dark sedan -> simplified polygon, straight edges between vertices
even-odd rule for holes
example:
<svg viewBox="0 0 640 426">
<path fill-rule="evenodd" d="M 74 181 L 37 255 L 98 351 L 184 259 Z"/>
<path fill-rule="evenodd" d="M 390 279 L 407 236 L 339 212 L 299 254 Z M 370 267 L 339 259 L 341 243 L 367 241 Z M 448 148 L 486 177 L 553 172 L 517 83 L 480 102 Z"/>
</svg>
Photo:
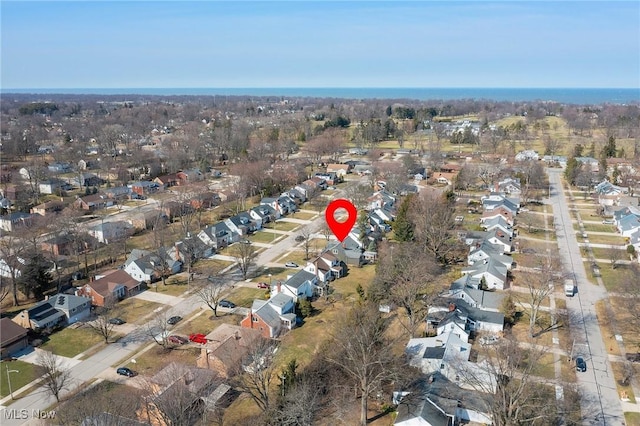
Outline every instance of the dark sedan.
<svg viewBox="0 0 640 426">
<path fill-rule="evenodd" d="M 177 324 L 178 322 L 182 320 L 182 317 L 178 316 L 171 316 L 167 321 L 168 324 L 173 325 Z"/>
<path fill-rule="evenodd" d="M 582 372 L 586 372 L 587 368 L 586 362 L 585 361 L 582 357 L 578 357 L 575 362 L 576 368 L 576 370 Z"/>
</svg>

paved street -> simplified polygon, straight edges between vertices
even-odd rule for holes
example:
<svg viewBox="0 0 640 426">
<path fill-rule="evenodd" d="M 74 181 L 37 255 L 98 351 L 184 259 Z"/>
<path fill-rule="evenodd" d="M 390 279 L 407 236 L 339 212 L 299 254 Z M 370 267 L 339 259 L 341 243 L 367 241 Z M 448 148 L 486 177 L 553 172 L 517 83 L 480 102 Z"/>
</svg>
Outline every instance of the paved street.
<svg viewBox="0 0 640 426">
<path fill-rule="evenodd" d="M 577 294 L 572 298 L 567 298 L 567 308 L 572 315 L 581 318 L 582 322 L 574 326 L 572 333 L 576 340 L 574 347 L 573 356 L 583 356 L 587 362 L 587 372 L 577 374 L 578 381 L 582 394 L 582 408 L 584 424 L 593 425 L 624 425 L 624 417 L 608 355 L 600 330 L 595 309 L 596 302 L 606 297 L 606 291 L 603 286 L 596 286 L 588 280 L 574 230 L 567 200 L 564 194 L 561 179 L 563 169 L 548 169 L 550 184 L 550 201 L 553 208 L 559 250 L 565 269 L 573 273 L 578 287 Z"/>
</svg>

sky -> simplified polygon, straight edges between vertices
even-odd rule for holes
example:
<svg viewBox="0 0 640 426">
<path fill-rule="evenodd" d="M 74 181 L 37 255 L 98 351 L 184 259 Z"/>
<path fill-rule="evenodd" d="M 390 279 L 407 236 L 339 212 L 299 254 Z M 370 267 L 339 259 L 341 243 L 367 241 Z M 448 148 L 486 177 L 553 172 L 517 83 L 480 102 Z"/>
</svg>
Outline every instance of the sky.
<svg viewBox="0 0 640 426">
<path fill-rule="evenodd" d="M 0 83 L 2 90 L 22 88 L 149 88 L 408 87 L 601 88 L 640 88 L 640 1 L 440 1 L 268 1 L 57 1 L 1 0 Z"/>
</svg>

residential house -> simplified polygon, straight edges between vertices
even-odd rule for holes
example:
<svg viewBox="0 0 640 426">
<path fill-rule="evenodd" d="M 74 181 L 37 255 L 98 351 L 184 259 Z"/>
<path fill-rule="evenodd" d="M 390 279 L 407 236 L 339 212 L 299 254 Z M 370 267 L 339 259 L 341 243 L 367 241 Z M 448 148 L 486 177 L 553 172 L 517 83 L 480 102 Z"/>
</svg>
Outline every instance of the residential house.
<svg viewBox="0 0 640 426">
<path fill-rule="evenodd" d="M 169 252 L 162 248 L 160 250 L 161 255 L 151 252 L 136 249 L 132 250 L 125 263 L 124 271 L 128 273 L 133 278 L 138 281 L 142 281 L 149 283 L 159 280 L 163 274 L 168 275 L 172 275 L 177 273 L 181 270 L 182 264 L 180 261 L 170 258 Z"/>
<path fill-rule="evenodd" d="M 197 194 L 192 198 L 189 202 L 193 209 L 199 210 L 202 209 L 208 209 L 212 208 L 221 204 L 221 200 L 220 196 L 217 192 L 209 191 L 205 191 Z"/>
<path fill-rule="evenodd" d="M 30 211 L 31 214 L 38 214 L 42 216 L 50 216 L 60 212 L 65 208 L 65 204 L 61 201 L 54 200 L 39 204 L 31 208 Z"/>
<path fill-rule="evenodd" d="M 127 186 L 120 186 L 116 187 L 107 188 L 103 191 L 106 196 L 115 200 L 124 200 L 132 198 L 132 193 L 131 189 Z"/>
<path fill-rule="evenodd" d="M 536 161 L 540 160 L 540 156 L 539 155 L 536 151 L 532 150 L 524 150 L 522 151 L 521 151 L 515 155 L 515 160 L 518 161 Z"/>
<path fill-rule="evenodd" d="M 93 173 L 80 173 L 77 177 L 72 180 L 75 184 L 81 187 L 98 187 L 104 184 L 105 180 L 99 177 Z"/>
<path fill-rule="evenodd" d="M 71 324 L 89 317 L 91 306 L 91 299 L 74 295 L 62 294 L 57 294 L 52 296 L 48 296 L 45 300 L 37 303 L 31 307 L 22 311 L 12 320 L 24 328 L 36 330 L 41 330 L 65 324 Z"/>
<path fill-rule="evenodd" d="M 460 271 L 464 275 L 468 275 L 479 280 L 481 286 L 483 278 L 487 289 L 491 289 L 504 290 L 507 284 L 507 277 L 508 269 L 504 264 L 490 257 L 487 259 L 473 263 L 474 264 L 464 268 Z"/>
<path fill-rule="evenodd" d="M 53 254 L 55 256 L 67 256 L 72 254 L 75 252 L 74 248 L 82 249 L 84 248 L 83 244 L 68 234 L 64 234 L 62 235 L 58 235 L 43 241 L 40 244 L 42 251 Z"/>
<path fill-rule="evenodd" d="M 158 184 L 159 190 L 166 190 L 170 188 L 181 184 L 179 177 L 175 174 L 168 174 L 156 177 L 153 181 Z"/>
<path fill-rule="evenodd" d="M 197 367 L 213 370 L 221 377 L 226 379 L 235 375 L 241 368 L 242 361 L 263 337 L 259 329 L 256 329 L 223 323 L 217 327 L 206 336 L 207 343 L 201 346 L 201 352 L 196 361 Z"/>
<path fill-rule="evenodd" d="M 340 278 L 346 274 L 346 265 L 341 262 L 331 251 L 325 250 L 318 256 L 308 261 L 304 269 L 309 272 L 316 275 L 318 281 L 325 284 L 332 280 Z"/>
<path fill-rule="evenodd" d="M 365 263 L 364 250 L 361 245 L 356 242 L 349 236 L 341 243 L 339 242 L 329 242 L 326 249 L 336 256 L 339 260 L 349 266 L 362 267 Z"/>
<path fill-rule="evenodd" d="M 181 424 L 191 424 L 195 419 L 199 419 L 206 410 L 213 410 L 218 406 L 221 398 L 230 388 L 227 384 L 222 383 L 222 379 L 212 369 L 200 368 L 172 362 L 149 379 L 148 384 L 152 394 L 146 398 L 145 404 L 141 404 L 136 416 L 155 426 L 171 426 L 165 419 L 169 416 L 178 416 L 182 419 L 192 419 Z M 176 405 L 176 398 L 180 398 L 180 405 Z M 187 411 L 187 414 L 181 414 Z"/>
<path fill-rule="evenodd" d="M 176 242 L 170 251 L 171 258 L 178 260 L 184 264 L 188 262 L 189 258 L 193 260 L 208 258 L 214 254 L 214 248 L 204 243 L 200 238 L 191 236 Z"/>
<path fill-rule="evenodd" d="M 55 162 L 48 165 L 47 168 L 49 172 L 58 174 L 63 173 L 67 173 L 72 171 L 72 168 L 70 164 L 66 163 L 59 162 Z"/>
<path fill-rule="evenodd" d="M 28 346 L 28 330 L 10 319 L 5 317 L 5 318 L 0 319 L 0 358 L 4 359 L 8 357 L 12 354 L 21 350 Z"/>
<path fill-rule="evenodd" d="M 453 299 L 460 299 L 467 303 L 471 307 L 486 311 L 496 312 L 500 312 L 501 307 L 505 297 L 504 292 L 486 291 L 478 289 L 477 287 L 467 285 L 467 281 L 470 276 L 466 275 L 461 278 L 453 282 L 450 287 L 448 292 L 448 296 Z M 457 300 L 453 300 L 453 304 L 457 303 Z"/>
<path fill-rule="evenodd" d="M 278 292 L 272 296 L 269 300 L 254 300 L 252 307 L 240 324 L 244 328 L 248 328 L 258 330 L 264 338 L 274 338 L 278 337 L 295 326 L 296 322 L 295 307 L 295 298 L 287 294 Z"/>
<path fill-rule="evenodd" d="M 327 173 L 335 173 L 338 178 L 338 179 L 342 180 L 346 174 L 347 174 L 351 172 L 351 165 L 349 164 L 344 164 L 332 163 L 327 165 L 327 170 L 326 168 Z"/>
<path fill-rule="evenodd" d="M 480 220 L 481 224 L 485 221 L 490 220 L 497 217 L 502 217 L 509 226 L 513 226 L 515 222 L 515 213 L 508 209 L 502 206 L 495 208 L 495 209 L 484 211 Z"/>
<path fill-rule="evenodd" d="M 481 227 L 486 231 L 499 230 L 513 238 L 514 231 L 513 228 L 507 221 L 504 216 L 500 215 L 495 215 L 497 216 L 490 217 L 486 219 L 481 222 Z"/>
<path fill-rule="evenodd" d="M 150 181 L 137 181 L 139 182 L 134 182 L 127 185 L 130 188 L 132 192 L 143 198 L 143 199 L 149 195 L 157 192 L 160 190 L 160 186 L 158 183 Z"/>
<path fill-rule="evenodd" d="M 504 197 L 502 194 L 492 193 L 488 196 L 482 197 L 482 202 L 483 210 L 486 211 L 494 210 L 500 208 L 504 208 L 510 211 L 514 215 L 516 215 L 520 206 L 519 200 L 515 198 L 510 198 Z"/>
<path fill-rule="evenodd" d="M 504 314 L 491 310 L 483 309 L 471 306 L 467 301 L 461 297 L 453 297 L 440 301 L 443 305 L 430 308 L 427 318 L 427 325 L 428 329 L 443 332 L 451 328 L 446 325 L 453 322 L 464 326 L 464 330 L 500 334 L 504 329 Z"/>
<path fill-rule="evenodd" d="M 219 222 L 205 228 L 198 233 L 197 237 L 206 244 L 211 247 L 218 250 L 223 248 L 238 240 L 239 234 L 233 232 L 225 222 Z"/>
<path fill-rule="evenodd" d="M 176 175 L 180 182 L 180 185 L 186 185 L 204 180 L 204 175 L 199 168 L 193 168 L 195 169 L 190 169 L 177 172 Z"/>
<path fill-rule="evenodd" d="M 97 306 L 104 306 L 134 295 L 144 289 L 142 282 L 132 278 L 129 274 L 122 270 L 115 270 L 102 275 L 96 276 L 95 279 L 76 290 L 76 295 L 86 297 L 91 299 L 92 305 Z"/>
<path fill-rule="evenodd" d="M 101 243 L 106 244 L 116 241 L 121 241 L 131 236 L 135 233 L 135 228 L 129 222 L 123 221 L 111 221 L 109 222 L 103 222 L 88 228 L 87 233 Z"/>
<path fill-rule="evenodd" d="M 258 229 L 261 229 L 265 224 L 273 222 L 279 217 L 275 209 L 269 205 L 260 205 L 250 209 L 248 212 L 252 220 L 256 222 Z"/>
<path fill-rule="evenodd" d="M 575 160 L 582 165 L 589 167 L 592 172 L 599 172 L 599 161 L 596 159 L 592 157 L 575 157 Z"/>
<path fill-rule="evenodd" d="M 467 343 L 468 337 L 468 333 L 462 333 L 462 338 L 455 332 L 448 331 L 440 335 L 434 337 L 420 338 L 414 338 L 410 339 L 406 346 L 405 353 L 411 366 L 419 369 L 422 373 L 427 374 L 438 373 L 446 377 L 452 381 L 456 381 L 459 365 L 463 363 L 468 363 L 471 351 L 471 344 Z"/>
<path fill-rule="evenodd" d="M 326 190 L 328 186 L 328 184 L 325 179 L 321 177 L 316 175 L 310 179 L 316 186 L 318 190 Z"/>
<path fill-rule="evenodd" d="M 393 207 L 396 201 L 396 197 L 383 190 L 375 192 L 372 196 L 368 197 L 367 202 L 368 206 L 367 210 L 373 210 L 385 208 L 389 209 Z"/>
<path fill-rule="evenodd" d="M 249 214 L 245 212 L 243 212 L 224 220 L 225 225 L 234 233 L 240 236 L 245 236 L 250 234 L 258 230 L 257 226 L 257 222 L 253 220 Z"/>
<path fill-rule="evenodd" d="M 12 232 L 31 225 L 33 220 L 35 216 L 31 214 L 22 212 L 13 212 L 8 214 L 0 216 L 0 229 L 8 232 Z"/>
<path fill-rule="evenodd" d="M 500 244 L 501 245 L 492 244 L 489 240 L 484 240 L 470 246 L 470 252 L 467 258 L 469 266 L 479 262 L 491 259 L 504 265 L 509 271 L 512 267 L 513 263 L 513 257 L 504 254 L 504 246 Z"/>
<path fill-rule="evenodd" d="M 436 372 L 420 380 L 416 387 L 420 390 L 409 393 L 405 392 L 394 392 L 394 399 L 397 404 L 397 415 L 393 425 L 400 426 L 452 426 L 462 424 L 469 424 L 484 425 L 493 424 L 492 418 L 486 402 L 488 395 L 483 395 L 476 389 L 467 389 L 463 388 L 443 375 Z"/>
<path fill-rule="evenodd" d="M 21 276 L 21 271 L 26 262 L 24 258 L 15 255 L 11 255 L 5 258 L 0 258 L 0 276 L 3 277 L 12 278 L 14 275 L 16 279 Z"/>
<path fill-rule="evenodd" d="M 519 178 L 513 178 L 509 177 L 499 181 L 496 185 L 496 192 L 505 194 L 510 196 L 513 195 L 520 195 L 521 191 L 521 183 Z"/>
<path fill-rule="evenodd" d="M 430 179 L 438 184 L 450 186 L 453 185 L 455 179 L 457 175 L 457 173 L 456 173 L 435 172 L 431 177 Z"/>
<path fill-rule="evenodd" d="M 98 193 L 96 194 L 88 195 L 83 197 L 79 197 L 74 201 L 73 205 L 75 208 L 87 211 L 94 211 L 103 209 L 114 205 L 114 200 L 110 198 L 105 194 Z"/>
<path fill-rule="evenodd" d="M 324 179 L 327 185 L 335 185 L 341 182 L 342 180 L 338 175 L 337 173 L 333 172 L 319 172 L 314 175 L 323 179 Z"/>
<path fill-rule="evenodd" d="M 461 171 L 462 170 L 462 166 L 458 164 L 450 163 L 448 163 L 441 166 L 440 167 L 440 172 L 449 173 L 457 173 Z"/>
<path fill-rule="evenodd" d="M 373 165 L 369 164 L 355 164 L 353 168 L 353 173 L 355 173 L 359 175 L 360 176 L 366 175 L 370 175 L 373 173 L 374 169 Z"/>
<path fill-rule="evenodd" d="M 288 276 L 286 281 L 276 283 L 278 284 L 271 289 L 272 293 L 272 296 L 282 293 L 292 297 L 296 303 L 300 297 L 304 299 L 312 297 L 316 292 L 316 288 L 318 281 L 317 275 L 304 269 L 297 272 L 293 276 Z"/>
<path fill-rule="evenodd" d="M 55 194 L 60 195 L 61 191 L 65 191 L 71 189 L 71 185 L 61 180 L 56 178 L 52 178 L 38 183 L 38 189 L 40 193 L 48 195 Z"/>
<path fill-rule="evenodd" d="M 628 214 L 628 215 L 621 217 L 617 222 L 616 226 L 621 235 L 624 237 L 630 238 L 636 231 L 640 230 L 640 216 L 633 214 Z"/>
</svg>

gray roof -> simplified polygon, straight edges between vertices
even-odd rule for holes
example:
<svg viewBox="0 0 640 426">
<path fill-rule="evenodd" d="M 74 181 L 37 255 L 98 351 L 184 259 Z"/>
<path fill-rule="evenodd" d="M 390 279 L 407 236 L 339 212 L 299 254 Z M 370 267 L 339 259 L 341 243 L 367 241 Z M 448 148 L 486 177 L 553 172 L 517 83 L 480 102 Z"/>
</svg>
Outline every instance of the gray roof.
<svg viewBox="0 0 640 426">
<path fill-rule="evenodd" d="M 479 289 L 471 288 L 467 288 L 464 290 L 478 305 L 488 309 L 499 309 L 501 306 L 505 296 L 505 294 L 503 293 L 492 291 L 484 291 Z"/>
<path fill-rule="evenodd" d="M 280 324 L 280 316 L 275 310 L 269 303 L 265 303 L 263 306 L 254 311 L 254 314 L 258 315 L 263 321 L 273 328 L 277 328 Z"/>
<path fill-rule="evenodd" d="M 272 304 L 281 308 L 282 308 L 293 301 L 292 297 L 283 293 L 279 293 L 270 298 L 268 302 Z"/>
<path fill-rule="evenodd" d="M 456 306 L 456 309 L 466 314 L 468 318 L 474 321 L 479 322 L 489 323 L 503 325 L 504 323 L 504 314 L 498 312 L 486 311 L 478 308 L 474 308 L 469 305 L 463 300 L 458 299 L 453 302 Z"/>
<path fill-rule="evenodd" d="M 633 214 L 628 215 L 623 217 L 619 220 L 618 226 L 621 232 L 638 228 L 640 228 L 640 217 Z"/>
<path fill-rule="evenodd" d="M 298 289 L 301 286 L 308 281 L 313 281 L 315 275 L 309 272 L 304 270 L 300 270 L 285 282 L 285 285 L 289 286 L 289 287 Z"/>
<path fill-rule="evenodd" d="M 492 275 L 501 279 L 506 282 L 507 270 L 506 266 L 503 264 L 490 257 L 488 259 L 481 261 L 476 262 L 472 265 L 463 269 L 462 271 L 476 275 L 479 273 L 488 273 Z"/>
</svg>

